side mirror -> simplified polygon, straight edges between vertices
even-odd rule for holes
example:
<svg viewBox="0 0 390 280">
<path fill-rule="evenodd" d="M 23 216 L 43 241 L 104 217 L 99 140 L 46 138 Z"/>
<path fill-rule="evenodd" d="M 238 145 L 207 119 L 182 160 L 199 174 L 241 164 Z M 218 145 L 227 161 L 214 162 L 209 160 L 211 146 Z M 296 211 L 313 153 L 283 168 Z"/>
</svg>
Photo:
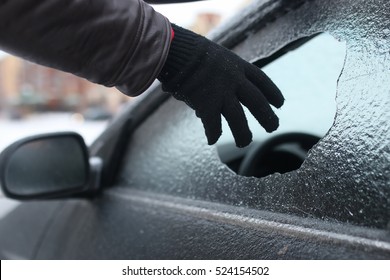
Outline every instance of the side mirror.
<svg viewBox="0 0 390 280">
<path fill-rule="evenodd" d="M 96 169 L 91 167 L 89 161 L 88 150 L 83 139 L 79 134 L 71 132 L 67 133 L 57 133 L 35 136 L 22 139 L 12 144 L 3 151 L 0 155 L 0 178 L 1 186 L 5 196 L 18 199 L 40 199 L 66 197 L 89 193 L 94 189 L 96 190 L 96 178 L 91 178 L 91 169 Z M 101 167 L 101 161 L 96 164 Z M 94 181 L 94 187 L 89 183 Z"/>
</svg>

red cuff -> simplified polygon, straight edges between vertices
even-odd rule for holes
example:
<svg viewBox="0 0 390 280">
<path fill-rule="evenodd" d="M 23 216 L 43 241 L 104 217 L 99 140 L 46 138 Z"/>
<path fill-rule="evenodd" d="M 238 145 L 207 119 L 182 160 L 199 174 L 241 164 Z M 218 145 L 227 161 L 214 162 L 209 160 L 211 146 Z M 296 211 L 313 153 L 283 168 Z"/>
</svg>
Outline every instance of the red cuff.
<svg viewBox="0 0 390 280">
<path fill-rule="evenodd" d="M 171 26 L 171 43 L 174 38 L 174 34 L 175 36 L 173 28 Z"/>
</svg>

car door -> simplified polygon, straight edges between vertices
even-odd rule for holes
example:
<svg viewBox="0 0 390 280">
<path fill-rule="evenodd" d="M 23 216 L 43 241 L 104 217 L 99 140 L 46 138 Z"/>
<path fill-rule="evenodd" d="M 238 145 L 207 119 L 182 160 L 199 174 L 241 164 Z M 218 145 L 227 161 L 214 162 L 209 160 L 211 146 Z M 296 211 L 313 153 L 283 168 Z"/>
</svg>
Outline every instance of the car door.
<svg viewBox="0 0 390 280">
<path fill-rule="evenodd" d="M 388 36 L 389 24 L 387 19 L 390 11 L 385 1 L 319 1 L 256 1 L 233 20 L 212 34 L 215 40 L 232 49 L 248 60 L 263 66 L 292 48 L 291 43 L 325 32 L 347 43 L 347 54 L 337 87 L 337 113 L 331 128 L 311 150 L 300 168 L 283 174 L 277 173 L 260 178 L 237 175 L 220 160 L 216 146 L 207 146 L 201 123 L 185 105 L 168 97 L 157 85 L 117 119 L 111 126 L 91 147 L 91 155 L 101 157 L 104 162 L 102 192 L 93 199 L 72 199 L 61 201 L 36 250 L 35 258 L 54 259 L 323 259 L 390 258 L 389 222 L 390 218 L 388 90 L 389 86 Z"/>
</svg>

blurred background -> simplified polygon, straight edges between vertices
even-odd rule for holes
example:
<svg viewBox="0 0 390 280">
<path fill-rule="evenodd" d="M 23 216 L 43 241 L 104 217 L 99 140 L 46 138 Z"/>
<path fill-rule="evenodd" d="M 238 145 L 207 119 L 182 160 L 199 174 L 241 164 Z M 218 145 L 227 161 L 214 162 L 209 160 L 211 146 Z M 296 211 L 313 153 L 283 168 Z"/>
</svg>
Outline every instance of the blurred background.
<svg viewBox="0 0 390 280">
<path fill-rule="evenodd" d="M 124 103 L 132 102 L 131 98 L 122 94 L 114 88 L 108 88 L 94 84 L 70 74 L 48 68 L 23 60 L 0 51 L 0 152 L 8 145 L 18 139 L 35 134 L 59 131 L 76 131 L 83 136 L 88 145 L 104 130 L 113 115 L 119 112 Z M 227 19 L 240 9 L 249 4 L 253 0 L 213 0 L 179 4 L 152 5 L 156 10 L 168 17 L 170 21 L 204 35 Z"/>
</svg>

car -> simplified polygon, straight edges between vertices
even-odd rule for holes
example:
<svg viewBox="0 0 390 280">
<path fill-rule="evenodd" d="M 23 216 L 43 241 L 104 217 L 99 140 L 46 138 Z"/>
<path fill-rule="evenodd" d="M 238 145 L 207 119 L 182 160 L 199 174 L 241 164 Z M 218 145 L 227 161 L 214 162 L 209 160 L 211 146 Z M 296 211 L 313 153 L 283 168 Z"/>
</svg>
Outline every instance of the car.
<svg viewBox="0 0 390 280">
<path fill-rule="evenodd" d="M 83 113 L 83 117 L 85 120 L 96 121 L 108 120 L 112 117 L 112 113 L 111 113 L 106 109 L 102 107 L 96 106 L 97 107 L 92 107 L 88 109 Z"/>
<path fill-rule="evenodd" d="M 109 126 L 91 146 L 87 147 L 79 135 L 72 132 L 33 136 L 16 142 L 2 152 L 0 162 L 1 184 L 6 198 L 1 198 L 0 241 L 0 258 L 5 259 L 390 259 L 390 190 L 389 87 L 390 6 L 383 0 L 368 1 L 358 0 L 306 1 L 262 0 L 255 1 L 229 21 L 211 33 L 210 38 L 234 51 L 245 59 L 264 69 L 279 84 L 278 79 L 286 80 L 282 87 L 304 89 L 317 98 L 330 81 L 330 91 L 326 90 L 324 99 L 310 98 L 306 95 L 286 97 L 286 105 L 290 102 L 302 103 L 302 107 L 289 112 L 286 117 L 286 126 L 276 133 L 266 134 L 250 120 L 255 142 L 245 149 L 236 148 L 225 124 L 223 138 L 215 145 L 208 147 L 201 123 L 187 106 L 165 94 L 157 82 L 112 120 Z M 330 37 L 340 41 L 342 59 L 336 67 L 336 75 L 326 76 L 324 70 L 341 52 L 334 53 Z M 315 61 L 306 48 L 314 43 L 323 47 L 310 50 L 321 61 L 316 70 L 299 70 L 301 59 Z M 277 63 L 303 49 L 303 56 L 288 66 Z M 275 77 L 271 65 L 276 65 Z"/>
</svg>

